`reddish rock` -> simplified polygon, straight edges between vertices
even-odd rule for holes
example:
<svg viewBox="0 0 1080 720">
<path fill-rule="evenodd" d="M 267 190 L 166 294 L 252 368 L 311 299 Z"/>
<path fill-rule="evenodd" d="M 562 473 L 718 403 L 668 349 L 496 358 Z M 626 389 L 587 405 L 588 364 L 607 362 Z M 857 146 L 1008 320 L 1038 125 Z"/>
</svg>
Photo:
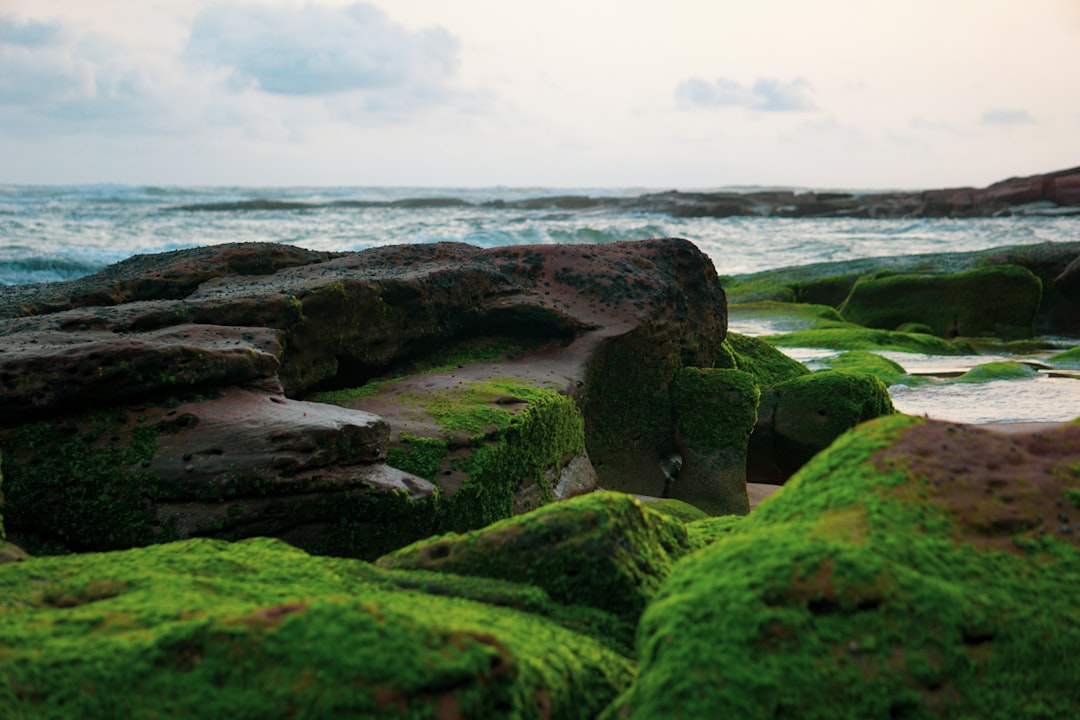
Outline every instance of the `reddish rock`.
<svg viewBox="0 0 1080 720">
<path fill-rule="evenodd" d="M 710 367 L 727 330 L 725 301 L 711 261 L 689 242 L 670 239 L 596 246 L 528 246 L 485 250 L 453 243 L 388 247 L 333 256 L 277 246 L 238 245 L 138 257 L 80 281 L 0 289 L 1 322 L 0 395 L 8 495 L 8 527 L 71 548 L 115 547 L 175 537 L 275 534 L 320 551 L 342 552 L 326 535 L 335 533 L 346 548 L 361 535 L 386 536 L 385 517 L 414 526 L 395 540 L 434 529 L 431 504 L 414 502 L 433 495 L 434 485 L 382 464 L 387 446 L 404 434 L 421 437 L 446 434 L 421 410 L 368 403 L 386 422 L 356 410 L 300 402 L 314 391 L 361 386 L 373 379 L 403 374 L 400 389 L 437 395 L 441 389 L 506 376 L 571 397 L 585 425 L 580 457 L 560 457 L 550 466 L 521 465 L 522 480 L 572 467 L 579 477 L 592 477 L 582 465 L 586 448 L 603 486 L 658 495 L 665 480 L 658 461 L 674 447 L 669 381 L 683 365 Z M 410 376 L 430 358 L 500 338 L 533 348 L 512 358 Z M 447 495 L 461 486 L 463 470 L 449 470 L 437 479 Z M 476 438 L 447 438 L 460 455 L 473 452 Z M 71 455 L 43 480 L 40 465 Z M 520 507 L 536 505 L 524 487 Z M 41 510 L 60 504 L 63 518 Z"/>
</svg>

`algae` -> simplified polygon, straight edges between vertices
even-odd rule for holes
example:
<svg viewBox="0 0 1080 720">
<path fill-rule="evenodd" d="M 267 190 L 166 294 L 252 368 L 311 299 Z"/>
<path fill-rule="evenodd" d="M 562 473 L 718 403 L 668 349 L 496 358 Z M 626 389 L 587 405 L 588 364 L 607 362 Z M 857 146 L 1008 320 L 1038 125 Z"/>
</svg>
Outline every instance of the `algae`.
<svg viewBox="0 0 1080 720">
<path fill-rule="evenodd" d="M 209 718 L 330 717 L 488 717 L 493 718 L 594 717 L 632 677 L 631 663 L 599 642 L 532 613 L 448 595 L 460 590 L 507 604 L 551 605 L 539 590 L 489 582 L 383 571 L 359 561 L 313 557 L 275 540 L 256 539 L 233 544 L 211 540 L 192 540 L 119 552 L 31 560 L 0 568 L 0 715 L 7 717 L 95 718 L 171 716 Z"/>
<path fill-rule="evenodd" d="M 760 386 L 771 386 L 811 372 L 806 366 L 781 352 L 764 340 L 755 337 L 729 332 L 724 343 L 729 347 L 734 358 L 734 368 L 752 374 Z"/>
<path fill-rule="evenodd" d="M 891 386 L 899 384 L 908 385 L 916 385 L 926 383 L 927 379 L 909 375 L 900 364 L 883 356 L 863 350 L 850 350 L 836 357 L 823 361 L 830 369 L 839 370 L 853 371 L 875 376 L 887 386 Z"/>
<path fill-rule="evenodd" d="M 935 335 L 942 337 L 991 335 L 1006 338 L 1031 338 L 1034 334 L 1034 322 L 1042 294 L 1042 282 L 1033 272 L 1019 265 L 994 265 L 952 274 L 899 274 L 860 279 L 853 287 L 850 294 L 839 309 L 845 320 L 872 328 L 893 329 L 905 323 L 922 323 L 930 327 Z"/>
<path fill-rule="evenodd" d="M 683 522 L 651 509 L 631 496 L 613 492 L 600 492 L 579 496 L 463 534 L 449 534 L 423 540 L 379 558 L 377 565 L 386 568 L 427 570 L 529 583 L 543 588 L 556 602 L 593 607 L 608 612 L 633 626 L 646 603 L 658 589 L 676 561 L 690 551 Z"/>
<path fill-rule="evenodd" d="M 976 365 L 966 372 L 958 377 L 951 379 L 950 382 L 957 383 L 983 383 L 998 380 L 1007 380 L 1030 379 L 1038 374 L 1036 369 L 1025 363 L 1010 361 L 999 361 Z"/>
<path fill-rule="evenodd" d="M 919 333 L 908 333 L 852 326 L 842 327 L 823 327 L 764 337 L 762 339 L 775 346 L 788 347 L 826 348 L 844 350 L 867 350 L 909 352 L 937 355 L 974 354 L 974 349 L 964 341 L 952 341 Z"/>
<path fill-rule="evenodd" d="M 709 717 L 834 719 L 962 717 L 1010 720 L 1077 716 L 1080 705 L 1075 679 L 1080 641 L 1080 617 L 1074 590 L 1080 580 L 1080 555 L 1069 536 L 1057 536 L 1020 526 L 983 529 L 996 545 L 984 548 L 950 506 L 931 500 L 946 475 L 929 478 L 913 468 L 915 459 L 893 448 L 905 434 L 924 425 L 921 419 L 894 414 L 860 426 L 813 459 L 774 498 L 734 525 L 721 540 L 682 560 L 642 616 L 638 637 L 639 673 L 632 688 L 603 713 L 603 719 Z"/>
<path fill-rule="evenodd" d="M 156 423 L 161 414 L 157 409 L 138 414 L 119 410 L 90 413 L 78 421 L 53 420 L 30 423 L 5 432 L 0 438 L 0 448 L 7 459 L 5 491 L 6 529 L 17 534 L 28 552 L 34 553 L 87 549 L 113 549 L 166 541 L 177 538 L 168 518 L 158 519 L 146 506 L 143 496 L 155 494 L 157 477 L 141 468 L 155 456 L 158 433 L 168 432 L 170 426 Z"/>
</svg>

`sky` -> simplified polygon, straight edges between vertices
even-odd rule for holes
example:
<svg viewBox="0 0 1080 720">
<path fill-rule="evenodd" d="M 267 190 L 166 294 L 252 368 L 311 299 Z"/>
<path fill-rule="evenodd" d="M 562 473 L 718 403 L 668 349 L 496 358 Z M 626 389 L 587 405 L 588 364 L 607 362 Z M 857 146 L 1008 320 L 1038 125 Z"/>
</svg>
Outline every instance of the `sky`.
<svg viewBox="0 0 1080 720">
<path fill-rule="evenodd" d="M 1001 179 L 1080 166 L 1080 0 L 364 0 L 0 0 L 0 184 L 120 183 L 157 185 L 626 187 L 684 189 L 747 185 L 880 189 L 983 186 Z"/>
</svg>

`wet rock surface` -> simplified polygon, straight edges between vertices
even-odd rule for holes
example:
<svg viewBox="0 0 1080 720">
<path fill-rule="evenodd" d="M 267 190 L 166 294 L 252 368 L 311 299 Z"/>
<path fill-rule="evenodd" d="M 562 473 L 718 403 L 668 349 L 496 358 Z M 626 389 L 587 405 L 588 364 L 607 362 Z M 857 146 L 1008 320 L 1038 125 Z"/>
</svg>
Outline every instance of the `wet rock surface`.
<svg viewBox="0 0 1080 720">
<path fill-rule="evenodd" d="M 603 487 L 639 487 L 658 494 L 664 480 L 658 463 L 674 443 L 668 383 L 682 365 L 711 366 L 726 331 L 726 306 L 711 261 L 688 241 L 672 239 L 596 246 L 528 246 L 482 250 L 462 244 L 412 245 L 333 255 L 268 244 L 239 244 L 136 257 L 80 281 L 1 289 L 0 391 L 10 532 L 34 535 L 37 548 L 110 548 L 194 536 L 276 535 L 321 552 L 349 553 L 351 543 L 369 555 L 386 551 L 388 539 L 366 546 L 390 522 L 415 527 L 391 541 L 403 544 L 438 529 L 475 527 L 553 499 L 564 475 L 563 496 L 590 488 L 589 463 Z M 392 465 L 429 440 L 446 450 L 432 472 L 420 472 L 416 459 Z M 478 394 L 496 422 L 461 425 L 457 404 Z M 319 392 L 362 389 L 342 407 L 305 401 Z M 469 354 L 489 345 L 515 349 L 480 361 Z M 448 500 L 467 484 L 470 492 L 439 515 L 437 495 Z M 480 478 L 499 477 L 486 493 Z M 447 367 L 437 366 L 449 356 L 464 358 Z"/>
<path fill-rule="evenodd" d="M 895 415 L 862 425 L 806 465 L 783 489 L 734 526 L 721 518 L 693 523 L 714 525 L 712 545 L 681 562 L 643 615 L 638 634 L 639 671 L 632 688 L 604 712 L 603 718 L 702 717 L 799 718 L 866 717 L 1039 717 L 1075 714 L 1080 707 L 1072 679 L 1080 646 L 1075 598 L 1080 569 L 1076 524 L 1080 494 L 1080 424 L 1027 434 L 1003 435 L 942 423 Z"/>
</svg>

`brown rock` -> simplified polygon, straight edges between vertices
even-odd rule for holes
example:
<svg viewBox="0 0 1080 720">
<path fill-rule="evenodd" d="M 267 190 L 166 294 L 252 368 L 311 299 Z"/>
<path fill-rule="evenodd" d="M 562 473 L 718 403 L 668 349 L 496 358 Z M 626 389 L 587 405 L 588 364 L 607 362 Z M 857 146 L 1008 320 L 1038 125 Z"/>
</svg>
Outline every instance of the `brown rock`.
<svg viewBox="0 0 1080 720">
<path fill-rule="evenodd" d="M 584 417 L 584 440 L 554 459 L 514 465 L 522 483 L 573 467 L 578 477 L 591 477 L 581 464 L 591 458 L 602 486 L 658 493 L 664 481 L 658 462 L 674 445 L 668 383 L 682 365 L 711 366 L 726 331 L 726 307 L 712 262 L 686 240 L 655 240 L 599 246 L 532 246 L 482 250 L 462 244 L 407 245 L 334 255 L 272 245 L 234 245 L 139 257 L 77 282 L 0 289 L 0 336 L 6 339 L 0 366 L 8 503 L 5 513 L 10 529 L 75 549 L 118 547 L 193 535 L 233 538 L 256 534 L 275 534 L 320 551 L 336 552 L 389 534 L 402 543 L 435 528 L 432 502 L 435 485 L 381 464 L 387 448 L 406 436 L 440 438 L 454 449 L 436 478 L 445 495 L 453 495 L 471 472 L 458 462 L 479 447 L 503 441 L 502 430 L 460 435 L 448 432 L 429 408 L 390 403 L 396 393 L 431 398 L 448 389 L 502 377 L 563 393 Z M 428 371 L 436 356 L 501 339 L 528 348 L 512 358 Z M 314 391 L 356 387 L 399 375 L 393 393 L 373 394 L 347 408 L 301 402 Z M 494 405 L 522 411 L 528 402 L 494 399 Z M 386 530 L 386 519 L 413 526 L 396 535 Z M 537 502 L 523 485 L 521 507 Z"/>
</svg>

